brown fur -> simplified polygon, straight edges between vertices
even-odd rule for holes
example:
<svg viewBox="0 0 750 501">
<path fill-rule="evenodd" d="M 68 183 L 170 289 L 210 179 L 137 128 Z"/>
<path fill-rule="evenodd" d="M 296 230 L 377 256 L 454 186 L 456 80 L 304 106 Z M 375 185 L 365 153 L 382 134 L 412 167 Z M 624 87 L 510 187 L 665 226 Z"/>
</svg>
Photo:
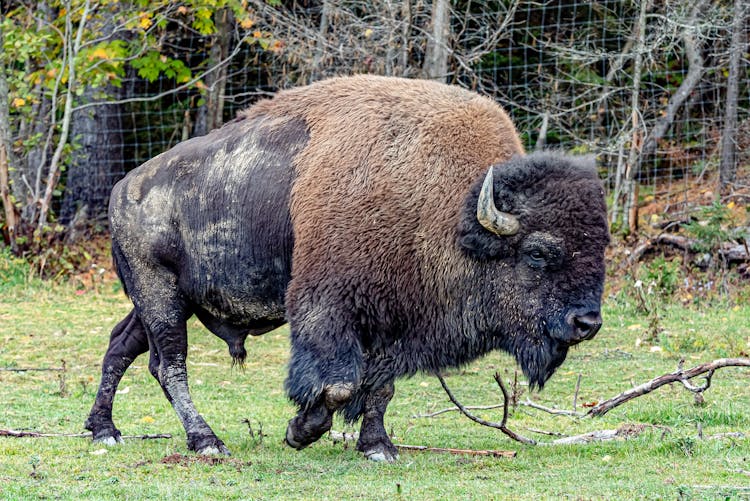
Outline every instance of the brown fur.
<svg viewBox="0 0 750 501">
<path fill-rule="evenodd" d="M 438 283 L 405 284 L 393 282 L 394 276 L 405 280 L 417 278 L 412 271 L 435 261 L 443 265 L 462 256 L 455 251 L 455 229 L 463 202 L 472 183 L 491 166 L 523 152 L 522 144 L 508 115 L 491 100 L 460 88 L 426 81 L 367 76 L 324 80 L 311 86 L 280 92 L 275 99 L 260 103 L 243 113 L 248 118 L 264 115 L 300 118 L 308 124 L 310 139 L 305 149 L 295 160 L 297 178 L 292 191 L 291 211 L 295 240 L 293 275 L 287 295 L 290 310 L 301 289 L 346 270 L 369 275 L 381 298 L 392 297 L 394 305 L 403 307 L 420 298 L 398 298 L 405 291 L 415 292 L 429 286 L 434 294 L 440 294 Z M 426 271 L 425 275 L 433 278 L 444 276 L 449 269 Z M 382 246 L 374 253 L 369 245 L 378 241 Z M 435 251 L 450 253 L 443 256 L 434 256 Z M 331 102 L 337 103 L 338 108 L 331 112 Z"/>
</svg>

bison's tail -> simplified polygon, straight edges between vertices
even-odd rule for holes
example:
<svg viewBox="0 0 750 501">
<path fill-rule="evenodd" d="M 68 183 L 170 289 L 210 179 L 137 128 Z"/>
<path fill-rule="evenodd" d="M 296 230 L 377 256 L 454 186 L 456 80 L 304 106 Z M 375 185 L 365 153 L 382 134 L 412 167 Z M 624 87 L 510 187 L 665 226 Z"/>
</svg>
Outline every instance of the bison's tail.
<svg viewBox="0 0 750 501">
<path fill-rule="evenodd" d="M 123 253 L 116 240 L 113 239 L 112 244 L 112 255 L 115 271 L 122 284 L 125 294 L 129 296 L 127 284 L 132 280 L 132 272 Z"/>
</svg>

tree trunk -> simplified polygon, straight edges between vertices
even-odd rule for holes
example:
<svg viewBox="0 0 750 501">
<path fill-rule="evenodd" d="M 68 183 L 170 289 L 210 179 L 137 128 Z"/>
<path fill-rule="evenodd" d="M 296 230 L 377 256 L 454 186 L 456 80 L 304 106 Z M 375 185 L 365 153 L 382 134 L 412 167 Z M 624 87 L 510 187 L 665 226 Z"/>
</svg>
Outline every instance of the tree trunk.
<svg viewBox="0 0 750 501">
<path fill-rule="evenodd" d="M 736 143 L 739 83 L 741 73 L 742 57 L 746 45 L 745 34 L 745 26 L 747 14 L 745 10 L 745 0 L 735 0 L 734 11 L 734 19 L 732 39 L 730 48 L 729 71 L 727 86 L 724 126 L 721 143 L 720 178 L 720 187 L 723 191 L 734 182 L 736 173 L 737 147 Z"/>
<path fill-rule="evenodd" d="M 451 32 L 450 25 L 450 4 L 449 0 L 434 0 L 431 21 L 432 32 L 427 44 L 423 69 L 423 74 L 424 78 L 446 81 L 448 74 L 448 65 L 450 37 Z"/>
<path fill-rule="evenodd" d="M 193 130 L 193 136 L 202 136 L 223 124 L 223 114 L 228 64 L 222 66 L 206 76 L 207 90 L 204 97 L 205 101 L 198 109 Z M 232 34 L 234 20 L 231 10 L 227 7 L 216 12 L 215 26 L 217 31 L 210 48 L 206 67 L 210 68 L 219 64 L 228 57 L 231 50 Z"/>
<path fill-rule="evenodd" d="M 642 137 L 643 125 L 640 118 L 640 95 L 641 75 L 643 63 L 643 54 L 645 45 L 646 15 L 650 6 L 650 1 L 644 1 L 641 5 L 639 14 L 635 52 L 631 101 L 631 128 L 630 148 L 627 161 L 624 167 L 624 178 L 620 183 L 622 201 L 615 199 L 614 204 L 622 203 L 622 228 L 632 234 L 637 230 L 638 215 L 637 206 L 638 188 L 636 179 L 640 163 L 640 151 L 642 144 Z"/>
<path fill-rule="evenodd" d="M 12 146 L 10 120 L 8 109 L 10 104 L 4 61 L 0 57 L 0 198 L 2 198 L 5 228 L 3 232 L 4 240 L 15 252 L 16 209 L 12 201 L 9 177 L 10 166 L 16 164 L 12 154 Z M 3 33 L 0 29 L 0 48 L 4 41 Z M 0 11 L 0 22 L 4 16 Z"/>
<path fill-rule="evenodd" d="M 85 210 L 90 219 L 95 219 L 106 214 L 109 194 L 117 179 L 123 174 L 124 152 L 120 105 L 103 103 L 73 113 L 71 127 L 71 136 L 77 147 L 72 152 L 65 185 L 65 191 L 59 218 L 62 225 L 71 222 L 78 211 Z M 120 90 L 113 86 L 94 89 L 87 87 L 79 99 L 81 104 L 95 102 L 99 99 L 94 96 L 104 91 L 110 99 L 118 99 Z"/>
</svg>

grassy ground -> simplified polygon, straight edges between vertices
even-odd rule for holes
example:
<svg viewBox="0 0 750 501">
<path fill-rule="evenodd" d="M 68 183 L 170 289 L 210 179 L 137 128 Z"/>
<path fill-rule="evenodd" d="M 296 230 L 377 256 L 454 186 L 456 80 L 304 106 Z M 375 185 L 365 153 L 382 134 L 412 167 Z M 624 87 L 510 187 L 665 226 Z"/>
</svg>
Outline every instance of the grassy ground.
<svg viewBox="0 0 750 501">
<path fill-rule="evenodd" d="M 413 417 L 451 405 L 435 378 L 422 375 L 400 382 L 385 421 L 396 443 L 471 449 L 510 449 L 519 452 L 513 460 L 404 451 L 398 464 L 376 464 L 363 460 L 356 451 L 326 437 L 300 453 L 281 444 L 287 420 L 294 414 L 282 391 L 288 344 L 286 327 L 247 342 L 249 361 L 244 371 L 231 368 L 226 346 L 191 319 L 189 366 L 192 393 L 197 407 L 233 452 L 232 458 L 212 464 L 188 453 L 180 422 L 146 369 L 147 358 L 139 358 L 123 379 L 115 405 L 115 420 L 124 435 L 170 433 L 173 439 L 129 440 L 121 446 L 108 449 L 85 438 L 0 438 L 0 499 L 379 499 L 398 496 L 407 499 L 504 499 L 508 498 L 643 499 L 750 499 L 750 370 L 729 368 L 718 371 L 701 407 L 694 404 L 692 395 L 679 386 L 665 387 L 613 410 L 603 418 L 575 420 L 519 406 L 509 421 L 510 428 L 543 441 L 553 438 L 533 433 L 530 428 L 572 434 L 639 423 L 658 425 L 629 440 L 571 446 L 526 447 L 452 412 L 432 418 Z M 5 287 L 0 296 L 0 367 L 66 367 L 66 372 L 0 372 L 0 428 L 60 433 L 79 433 L 95 396 L 101 360 L 111 327 L 129 311 L 129 302 L 112 282 L 80 294 L 70 286 L 20 285 Z M 656 340 L 648 340 L 649 318 L 638 313 L 628 301 L 608 300 L 605 305 L 605 327 L 595 339 L 574 350 L 544 391 L 530 396 L 540 404 L 571 409 L 577 377 L 582 373 L 579 407 L 614 395 L 658 375 L 674 370 L 681 356 L 687 367 L 725 356 L 740 356 L 750 351 L 750 306 L 699 308 L 662 307 L 659 325 L 663 330 Z M 448 383 L 464 405 L 486 405 L 500 401 L 492 376 L 498 370 L 506 380 L 513 379 L 514 365 L 507 356 L 493 354 L 447 376 Z M 744 432 L 745 439 L 707 437 L 723 432 Z M 498 420 L 502 416 L 494 411 L 476 411 L 482 418 Z M 339 420 L 334 429 L 353 431 Z"/>
</svg>

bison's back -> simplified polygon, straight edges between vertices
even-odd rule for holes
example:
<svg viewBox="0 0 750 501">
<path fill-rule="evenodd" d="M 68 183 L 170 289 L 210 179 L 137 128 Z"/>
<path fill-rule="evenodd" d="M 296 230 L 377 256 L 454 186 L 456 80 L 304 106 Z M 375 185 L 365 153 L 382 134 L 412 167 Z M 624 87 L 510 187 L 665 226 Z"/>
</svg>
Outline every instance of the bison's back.
<svg viewBox="0 0 750 501">
<path fill-rule="evenodd" d="M 114 188 L 110 206 L 110 215 L 116 263 L 126 288 L 136 304 L 150 292 L 150 278 L 155 274 L 172 281 L 187 302 L 204 314 L 220 321 L 240 326 L 253 324 L 260 320 L 274 322 L 284 317 L 283 300 L 291 269 L 292 234 L 288 203 L 294 172 L 291 160 L 306 141 L 306 128 L 300 121 L 260 117 L 252 119 L 239 119 L 207 135 L 184 142 L 133 171 Z"/>
</svg>

